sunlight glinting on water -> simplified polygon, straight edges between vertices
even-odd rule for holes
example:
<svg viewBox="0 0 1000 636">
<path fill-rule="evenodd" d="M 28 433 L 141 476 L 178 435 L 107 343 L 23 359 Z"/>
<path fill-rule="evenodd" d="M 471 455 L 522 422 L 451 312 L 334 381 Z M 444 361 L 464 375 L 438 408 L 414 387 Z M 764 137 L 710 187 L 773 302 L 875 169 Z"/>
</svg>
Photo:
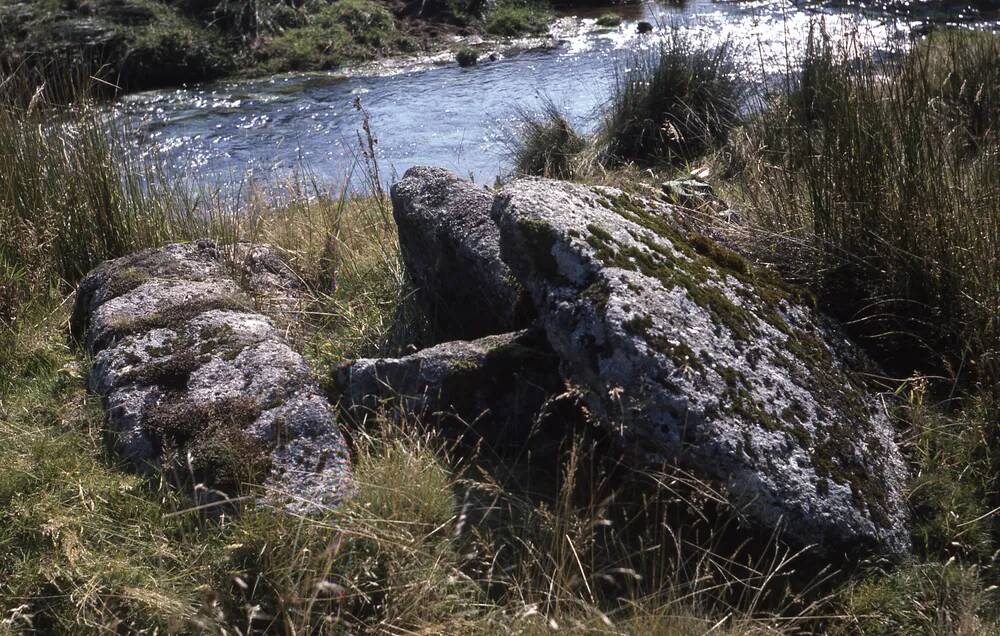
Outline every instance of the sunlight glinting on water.
<svg viewBox="0 0 1000 636">
<path fill-rule="evenodd" d="M 515 106 L 531 108 L 550 98 L 583 130 L 592 129 L 612 84 L 615 65 L 629 50 L 652 46 L 673 26 L 687 31 L 708 47 L 727 41 L 738 50 L 752 84 L 783 68 L 803 50 L 811 25 L 821 21 L 826 33 L 838 40 L 855 33 L 860 43 L 873 48 L 904 42 L 914 21 L 833 9 L 802 10 L 782 0 L 734 3 L 696 0 L 678 5 L 654 3 L 622 8 L 623 23 L 615 29 L 598 29 L 592 14 L 559 19 L 550 38 L 523 41 L 474 68 L 460 69 L 448 55 L 375 64 L 346 73 L 288 75 L 242 82 L 225 82 L 185 89 L 153 91 L 127 96 L 115 105 L 115 113 L 133 129 L 136 150 L 164 162 L 170 171 L 202 185 L 233 185 L 249 179 L 259 183 L 274 183 L 303 172 L 320 183 L 338 184 L 355 165 L 362 119 L 353 104 L 357 96 L 370 113 L 384 175 L 389 178 L 418 163 L 442 166 L 489 184 L 506 166 L 504 138 L 513 126 Z M 659 25 L 651 34 L 640 35 L 635 27 L 639 19 Z"/>
</svg>

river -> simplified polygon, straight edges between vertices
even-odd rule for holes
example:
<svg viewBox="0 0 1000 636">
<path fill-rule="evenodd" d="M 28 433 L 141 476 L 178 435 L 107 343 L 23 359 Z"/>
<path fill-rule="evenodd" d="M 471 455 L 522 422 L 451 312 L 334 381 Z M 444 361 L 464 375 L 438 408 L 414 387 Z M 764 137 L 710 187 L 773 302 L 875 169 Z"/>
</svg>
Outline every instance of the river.
<svg viewBox="0 0 1000 636">
<path fill-rule="evenodd" d="M 555 26 L 550 41 L 524 41 L 494 60 L 461 69 L 449 56 L 375 64 L 344 73 L 300 74 L 130 94 L 112 106 L 116 115 L 126 121 L 136 149 L 163 162 L 171 173 L 195 185 L 229 187 L 248 182 L 274 184 L 304 177 L 322 184 L 342 184 L 357 164 L 361 118 L 354 105 L 358 97 L 370 116 L 383 176 L 387 179 L 418 163 L 441 166 L 490 184 L 508 168 L 506 139 L 516 124 L 516 109 L 538 107 L 543 99 L 553 100 L 582 131 L 592 129 L 613 85 L 615 69 L 627 63 L 627 51 L 654 44 L 671 27 L 689 31 L 695 39 L 709 46 L 727 40 L 739 51 L 748 78 L 755 83 L 781 69 L 802 49 L 810 24 L 820 20 L 834 37 L 854 32 L 865 45 L 878 48 L 906 38 L 919 19 L 846 7 L 816 6 L 804 8 L 782 0 L 731 2 L 692 1 L 677 3 L 653 3 L 563 14 Z M 624 19 L 618 28 L 600 29 L 594 24 L 597 14 L 618 11 Z M 640 19 L 659 25 L 651 34 L 640 35 L 635 27 Z"/>
</svg>

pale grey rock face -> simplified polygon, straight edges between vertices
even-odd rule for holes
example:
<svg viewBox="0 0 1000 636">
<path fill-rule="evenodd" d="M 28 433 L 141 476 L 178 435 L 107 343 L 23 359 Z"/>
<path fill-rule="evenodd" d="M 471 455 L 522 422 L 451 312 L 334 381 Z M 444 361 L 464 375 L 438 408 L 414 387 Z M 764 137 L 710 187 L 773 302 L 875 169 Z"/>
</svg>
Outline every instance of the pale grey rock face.
<svg viewBox="0 0 1000 636">
<path fill-rule="evenodd" d="M 673 461 L 720 485 L 753 526 L 767 530 L 783 527 L 785 538 L 828 554 L 866 552 L 898 557 L 908 552 L 904 498 L 905 469 L 887 417 L 845 370 L 831 346 L 832 337 L 797 292 L 706 239 L 682 234 L 671 219 L 669 206 L 651 203 L 609 188 L 593 188 L 546 180 L 526 179 L 509 184 L 497 196 L 492 212 L 500 227 L 503 257 L 532 297 L 549 342 L 561 358 L 565 379 L 588 390 L 588 404 L 640 468 Z"/>
<path fill-rule="evenodd" d="M 434 341 L 466 340 L 527 327 L 530 321 L 530 304 L 522 298 L 521 289 L 500 257 L 499 234 L 490 214 L 493 197 L 487 190 L 440 168 L 413 167 L 391 189 L 394 217 L 397 224 L 402 258 L 409 274 L 418 289 L 418 297 L 434 329 Z"/>
<path fill-rule="evenodd" d="M 492 443 L 514 443 L 523 439 L 545 401 L 564 387 L 558 369 L 558 359 L 541 333 L 536 330 L 524 330 L 470 341 L 456 341 L 440 344 L 401 358 L 360 359 L 341 366 L 336 372 L 335 381 L 341 393 L 341 406 L 360 419 L 380 409 L 425 422 L 432 422 L 454 437 L 472 435 L 472 441 L 483 437 Z"/>
<path fill-rule="evenodd" d="M 103 397 L 115 448 L 134 469 L 144 472 L 155 466 L 193 472 L 196 480 L 231 496 L 242 482 L 264 483 L 267 502 L 305 512 L 338 504 L 351 488 L 349 456 L 332 408 L 319 389 L 305 360 L 288 345 L 270 319 L 249 309 L 250 301 L 230 273 L 235 269 L 224 264 L 214 243 L 203 241 L 149 250 L 102 264 L 81 282 L 73 315 L 73 330 L 95 358 L 88 381 L 91 390 Z M 287 289 L 270 278 L 276 276 L 272 262 L 258 287 Z M 272 253 L 256 251 L 243 262 L 269 262 Z"/>
</svg>

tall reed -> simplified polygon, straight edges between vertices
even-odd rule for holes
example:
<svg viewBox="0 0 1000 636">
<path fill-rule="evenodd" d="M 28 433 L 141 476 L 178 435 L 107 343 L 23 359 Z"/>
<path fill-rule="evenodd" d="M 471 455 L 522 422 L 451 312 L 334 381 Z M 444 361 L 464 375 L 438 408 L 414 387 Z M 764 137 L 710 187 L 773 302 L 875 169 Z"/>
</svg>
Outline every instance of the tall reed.
<svg viewBox="0 0 1000 636">
<path fill-rule="evenodd" d="M 519 126 L 506 142 L 508 153 L 512 161 L 514 173 L 518 175 L 531 175 L 559 179 L 570 179 L 582 172 L 580 165 L 588 145 L 587 139 L 577 132 L 556 104 L 549 99 L 545 99 L 537 112 L 522 108 L 515 109 L 515 116 Z"/>
<path fill-rule="evenodd" d="M 176 190 L 172 189 L 151 166 L 129 151 L 129 132 L 94 106 L 84 90 L 76 92 L 72 105 L 65 106 L 66 87 L 41 87 L 33 90 L 17 76 L 0 77 L 0 206 L 0 316 L 5 322 L 15 319 L 18 305 L 22 308 L 54 286 L 66 289 L 99 262 L 180 234 L 198 225 Z"/>
<path fill-rule="evenodd" d="M 812 285 L 826 309 L 849 323 L 855 334 L 869 340 L 898 369 L 944 370 L 952 375 L 968 371 L 994 389 L 1000 381 L 1000 62 L 1000 36 L 970 32 L 942 32 L 885 62 L 865 52 L 853 41 L 836 44 L 814 30 L 798 76 L 770 98 L 770 107 L 746 127 L 734 144 L 744 164 L 740 187 L 759 238 L 757 246 L 764 257 L 779 263 L 790 276 Z"/>
</svg>

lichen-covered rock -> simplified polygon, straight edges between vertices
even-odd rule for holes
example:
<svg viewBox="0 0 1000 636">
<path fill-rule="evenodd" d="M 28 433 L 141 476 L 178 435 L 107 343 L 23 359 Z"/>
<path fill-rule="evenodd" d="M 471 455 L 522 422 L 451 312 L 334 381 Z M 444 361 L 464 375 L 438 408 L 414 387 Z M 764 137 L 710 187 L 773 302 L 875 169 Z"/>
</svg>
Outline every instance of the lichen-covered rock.
<svg viewBox="0 0 1000 636">
<path fill-rule="evenodd" d="M 80 282 L 71 327 L 95 359 L 89 377 L 90 389 L 103 397 L 115 446 L 123 458 L 139 472 L 154 466 L 192 471 L 196 480 L 230 495 L 241 483 L 264 483 L 269 501 L 300 511 L 337 504 L 350 489 L 350 468 L 346 446 L 335 421 L 334 412 L 316 384 L 304 359 L 287 345 L 270 319 L 249 309 L 249 300 L 229 272 L 246 264 L 241 258 L 234 267 L 224 263 L 217 247 L 208 240 L 145 251 L 102 264 Z"/>
<path fill-rule="evenodd" d="M 522 439 L 545 401 L 564 387 L 558 369 L 558 359 L 538 330 L 523 331 L 490 336 L 474 341 L 457 341 L 440 344 L 401 358 L 361 359 L 343 365 L 337 371 L 335 380 L 341 392 L 341 405 L 361 418 L 384 405 L 426 422 L 431 421 L 455 435 L 473 434 L 474 438 L 483 437 L 494 443 Z"/>
<path fill-rule="evenodd" d="M 500 257 L 499 233 L 490 215 L 493 197 L 487 190 L 440 168 L 413 167 L 391 189 L 394 217 L 398 227 L 401 254 L 407 270 L 418 289 L 417 295 L 433 326 L 435 342 L 472 339 L 527 327 L 530 321 L 530 303 L 524 300 L 519 286 Z"/>
<path fill-rule="evenodd" d="M 677 461 L 699 475 L 723 485 L 731 500 L 759 529 L 783 528 L 786 538 L 828 554 L 870 552 L 899 557 L 908 550 L 903 497 L 905 470 L 887 418 L 852 380 L 827 341 L 832 336 L 822 328 L 808 303 L 768 274 L 707 239 L 681 231 L 665 205 L 655 205 L 610 188 L 592 188 L 551 181 L 526 179 L 510 184 L 498 194 L 493 211 L 500 227 L 503 257 L 530 292 L 551 345 L 561 358 L 566 379 L 589 390 L 588 404 L 641 467 Z"/>
</svg>

